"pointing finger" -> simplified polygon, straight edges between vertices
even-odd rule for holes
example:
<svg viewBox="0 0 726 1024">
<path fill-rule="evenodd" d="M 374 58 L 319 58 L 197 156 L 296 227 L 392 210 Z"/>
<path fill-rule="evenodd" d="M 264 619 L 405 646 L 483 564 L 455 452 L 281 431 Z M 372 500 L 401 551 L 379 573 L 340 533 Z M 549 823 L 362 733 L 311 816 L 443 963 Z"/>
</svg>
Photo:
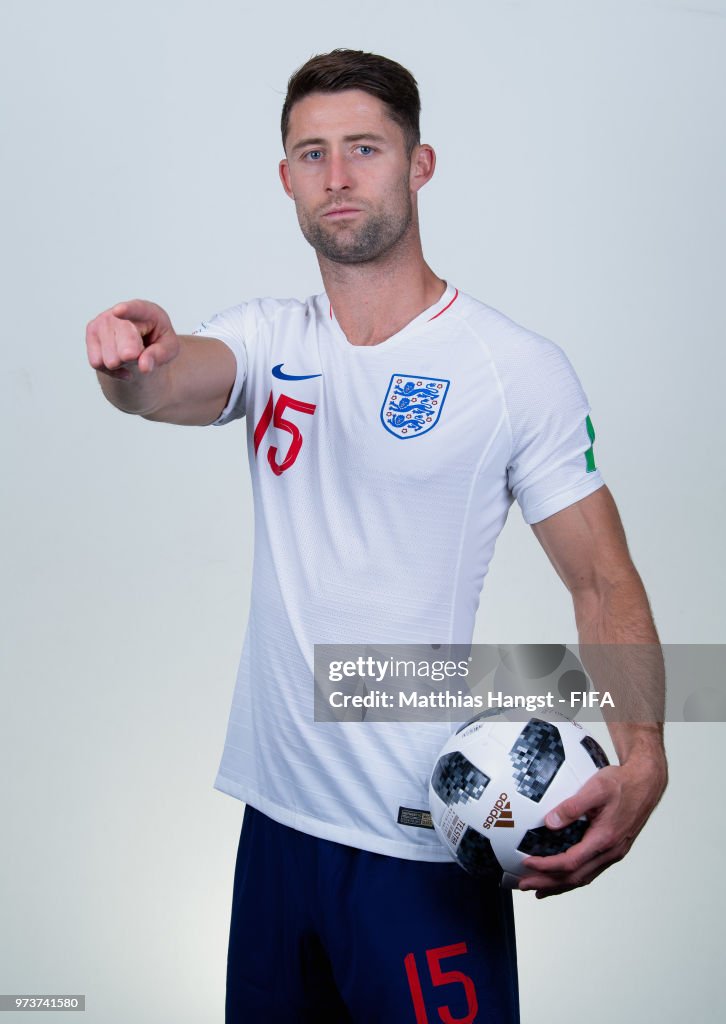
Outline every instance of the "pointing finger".
<svg viewBox="0 0 726 1024">
<path fill-rule="evenodd" d="M 143 350 L 143 341 L 138 326 L 127 321 L 118 319 L 111 322 L 117 351 L 122 362 L 129 362 L 138 359 Z"/>
<path fill-rule="evenodd" d="M 109 312 L 114 316 L 123 320 L 133 322 L 143 336 L 151 332 L 155 326 L 159 326 L 159 316 L 160 308 L 153 303 L 143 300 L 136 299 L 119 303 L 112 307 Z"/>
</svg>

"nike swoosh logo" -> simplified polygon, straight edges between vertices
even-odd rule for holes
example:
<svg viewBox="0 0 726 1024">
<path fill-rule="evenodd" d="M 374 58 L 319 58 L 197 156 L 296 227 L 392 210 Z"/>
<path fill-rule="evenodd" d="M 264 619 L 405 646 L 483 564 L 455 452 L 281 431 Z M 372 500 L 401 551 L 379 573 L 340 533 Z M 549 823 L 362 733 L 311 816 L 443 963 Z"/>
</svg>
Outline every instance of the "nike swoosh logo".
<svg viewBox="0 0 726 1024">
<path fill-rule="evenodd" d="M 272 375 L 278 379 L 290 381 L 303 380 L 316 378 L 322 376 L 322 374 L 302 375 L 290 375 L 282 371 L 283 362 L 273 367 L 272 371 Z"/>
</svg>

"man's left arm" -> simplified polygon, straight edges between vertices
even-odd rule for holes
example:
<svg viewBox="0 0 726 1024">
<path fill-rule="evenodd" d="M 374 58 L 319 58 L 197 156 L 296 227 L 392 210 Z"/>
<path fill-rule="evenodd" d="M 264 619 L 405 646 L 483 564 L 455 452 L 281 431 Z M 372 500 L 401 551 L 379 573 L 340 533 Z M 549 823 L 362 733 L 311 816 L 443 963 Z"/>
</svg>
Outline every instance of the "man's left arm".
<svg viewBox="0 0 726 1024">
<path fill-rule="evenodd" d="M 662 654 L 645 590 L 631 559 L 617 508 L 607 487 L 602 487 L 583 499 L 534 525 L 533 531 L 572 596 L 581 651 L 623 652 L 630 712 L 619 721 L 607 721 L 620 764 L 602 769 L 573 796 L 559 804 L 545 819 L 549 827 L 563 827 L 586 814 L 591 823 L 582 840 L 561 855 L 528 858 L 523 865 L 531 872 L 520 882 L 519 889 L 535 889 L 538 898 L 559 894 L 589 883 L 605 869 L 625 856 L 663 794 L 667 781 L 667 766 L 663 742 L 664 672 Z"/>
</svg>

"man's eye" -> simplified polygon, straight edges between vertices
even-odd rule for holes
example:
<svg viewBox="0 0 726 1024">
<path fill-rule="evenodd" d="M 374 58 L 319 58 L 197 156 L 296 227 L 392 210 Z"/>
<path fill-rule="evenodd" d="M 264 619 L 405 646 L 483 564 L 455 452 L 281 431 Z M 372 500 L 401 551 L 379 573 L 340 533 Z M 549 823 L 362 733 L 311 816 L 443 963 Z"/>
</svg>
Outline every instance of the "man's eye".
<svg viewBox="0 0 726 1024">
<path fill-rule="evenodd" d="M 360 145 L 358 148 L 362 155 L 367 156 L 374 152 L 373 147 L 365 145 Z"/>
<path fill-rule="evenodd" d="M 310 151 L 305 154 L 305 158 L 312 161 L 317 162 L 322 156 L 322 151 L 318 150 Z"/>
</svg>

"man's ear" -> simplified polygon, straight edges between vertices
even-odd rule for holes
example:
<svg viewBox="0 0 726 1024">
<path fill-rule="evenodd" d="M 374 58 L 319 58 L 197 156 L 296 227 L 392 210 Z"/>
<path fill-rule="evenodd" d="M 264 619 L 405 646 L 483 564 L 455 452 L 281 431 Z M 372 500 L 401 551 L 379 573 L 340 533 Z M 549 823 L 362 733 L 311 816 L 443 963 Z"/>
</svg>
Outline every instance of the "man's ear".
<svg viewBox="0 0 726 1024">
<path fill-rule="evenodd" d="M 279 176 L 287 196 L 294 200 L 294 194 L 291 187 L 289 165 L 287 159 L 280 160 L 279 169 Z"/>
<path fill-rule="evenodd" d="M 415 146 L 412 154 L 410 176 L 410 187 L 412 192 L 416 192 L 428 182 L 434 174 L 436 163 L 436 153 L 430 145 L 424 144 Z"/>
</svg>

